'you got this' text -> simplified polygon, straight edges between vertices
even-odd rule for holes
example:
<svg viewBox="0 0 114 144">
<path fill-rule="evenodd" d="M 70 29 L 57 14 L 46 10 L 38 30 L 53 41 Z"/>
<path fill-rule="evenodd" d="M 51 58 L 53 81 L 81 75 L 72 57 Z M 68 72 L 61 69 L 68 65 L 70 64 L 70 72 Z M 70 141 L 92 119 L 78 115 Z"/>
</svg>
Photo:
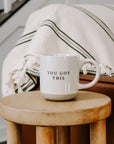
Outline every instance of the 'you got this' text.
<svg viewBox="0 0 114 144">
<path fill-rule="evenodd" d="M 70 71 L 58 71 L 60 72 L 56 71 L 48 71 L 48 75 L 52 77 L 53 80 L 65 80 L 65 77 L 70 75 Z"/>
</svg>

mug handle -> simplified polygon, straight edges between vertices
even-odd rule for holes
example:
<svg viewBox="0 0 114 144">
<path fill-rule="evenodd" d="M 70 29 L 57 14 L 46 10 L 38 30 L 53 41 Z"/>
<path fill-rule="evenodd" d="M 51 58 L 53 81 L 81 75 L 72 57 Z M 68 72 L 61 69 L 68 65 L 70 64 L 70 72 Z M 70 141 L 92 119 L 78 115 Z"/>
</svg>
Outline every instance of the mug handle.
<svg viewBox="0 0 114 144">
<path fill-rule="evenodd" d="M 91 82 L 87 84 L 83 84 L 79 83 L 79 89 L 83 89 L 91 87 L 96 84 L 99 79 L 100 75 L 100 70 L 98 64 L 96 63 L 97 62 L 91 59 L 83 59 L 85 60 L 81 61 L 80 68 L 80 70 L 82 66 L 88 63 L 93 64 L 96 68 L 96 75 L 94 79 L 93 78 L 93 82 L 92 80 Z"/>
</svg>

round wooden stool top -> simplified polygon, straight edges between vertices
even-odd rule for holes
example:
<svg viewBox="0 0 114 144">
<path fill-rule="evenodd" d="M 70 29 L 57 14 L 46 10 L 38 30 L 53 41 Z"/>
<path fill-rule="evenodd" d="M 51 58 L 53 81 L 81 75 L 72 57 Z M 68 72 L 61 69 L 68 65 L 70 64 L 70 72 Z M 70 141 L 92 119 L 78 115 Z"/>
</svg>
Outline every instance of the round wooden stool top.
<svg viewBox="0 0 114 144">
<path fill-rule="evenodd" d="M 45 99 L 42 97 L 40 92 L 38 91 L 31 91 L 33 92 L 28 92 L 9 96 L 4 98 L 0 100 L 0 115 L 5 119 L 9 121 L 12 121 L 17 123 L 34 125 L 47 126 L 65 126 L 70 125 L 85 124 L 93 122 L 100 120 L 105 119 L 111 114 L 111 100 L 108 96 L 101 94 L 92 92 L 80 91 L 79 92 L 76 98 L 76 99 L 69 101 L 55 102 L 57 101 L 49 101 Z"/>
</svg>

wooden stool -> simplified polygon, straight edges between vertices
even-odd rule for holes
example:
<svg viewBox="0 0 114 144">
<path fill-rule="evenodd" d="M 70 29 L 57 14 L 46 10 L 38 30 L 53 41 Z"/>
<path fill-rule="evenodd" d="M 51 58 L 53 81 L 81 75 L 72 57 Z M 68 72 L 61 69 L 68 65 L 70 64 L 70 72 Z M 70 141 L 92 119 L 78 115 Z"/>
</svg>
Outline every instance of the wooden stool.
<svg viewBox="0 0 114 144">
<path fill-rule="evenodd" d="M 111 100 L 109 97 L 102 94 L 92 92 L 80 91 L 77 96 L 77 98 L 71 101 L 58 102 L 50 101 L 47 100 L 42 97 L 39 91 L 33 91 L 35 92 L 31 92 L 14 95 L 6 97 L 1 100 L 0 101 L 0 114 L 3 118 L 7 120 L 7 144 L 22 144 L 21 129 L 21 125 L 24 124 L 31 125 L 35 125 L 36 127 L 36 144 L 70 144 L 70 126 L 73 125 L 86 124 L 90 123 L 90 143 L 93 144 L 106 144 L 106 119 L 111 113 Z M 56 141 L 58 142 L 55 142 L 55 127 L 56 129 Z M 83 135 L 82 133 L 82 137 L 83 139 Z"/>
</svg>

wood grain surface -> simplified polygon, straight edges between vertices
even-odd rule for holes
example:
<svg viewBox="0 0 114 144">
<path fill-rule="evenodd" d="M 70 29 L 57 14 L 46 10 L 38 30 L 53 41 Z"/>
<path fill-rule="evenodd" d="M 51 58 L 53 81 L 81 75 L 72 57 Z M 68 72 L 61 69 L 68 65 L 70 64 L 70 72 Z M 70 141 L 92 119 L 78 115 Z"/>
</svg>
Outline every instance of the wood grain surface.
<svg viewBox="0 0 114 144">
<path fill-rule="evenodd" d="M 10 96 L 6 97 L 1 100 L 0 101 L 0 114 L 4 119 L 12 121 L 17 123 L 33 125 L 48 126 L 61 126 L 83 124 L 91 123 L 99 120 L 107 118 L 111 113 L 111 99 L 107 96 L 102 94 L 91 92 L 83 91 L 79 91 L 79 92 L 76 98 L 70 101 L 58 101 L 60 102 L 54 101 L 49 101 L 43 98 L 41 95 L 40 91 L 35 91 L 31 92 L 28 92 Z"/>
</svg>

